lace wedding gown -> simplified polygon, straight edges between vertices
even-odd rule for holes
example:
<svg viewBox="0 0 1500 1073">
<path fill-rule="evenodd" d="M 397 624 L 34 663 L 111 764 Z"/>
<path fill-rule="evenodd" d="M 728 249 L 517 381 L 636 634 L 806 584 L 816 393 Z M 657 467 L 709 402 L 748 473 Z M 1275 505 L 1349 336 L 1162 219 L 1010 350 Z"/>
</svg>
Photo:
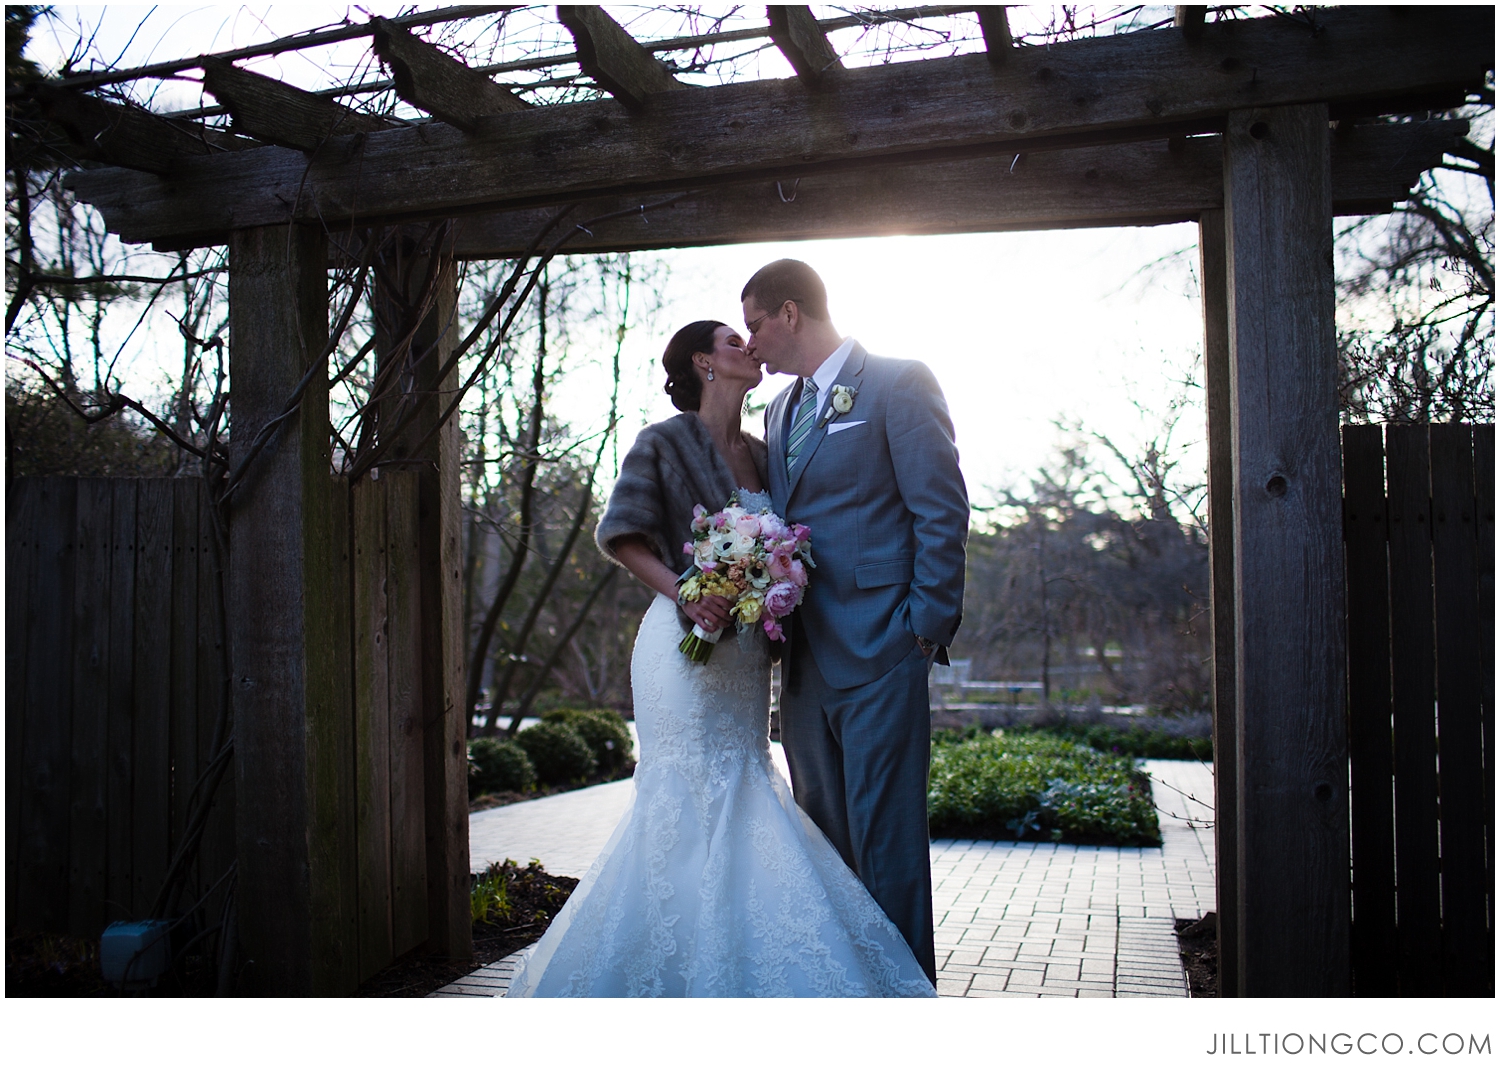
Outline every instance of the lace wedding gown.
<svg viewBox="0 0 1500 1073">
<path fill-rule="evenodd" d="M 899 932 L 814 823 L 801 810 L 771 759 L 768 739 L 769 655 L 761 630 L 725 631 L 709 663 L 694 665 L 676 649 L 683 635 L 673 601 L 659 594 L 640 625 L 632 660 L 635 715 L 641 746 L 631 805 L 607 844 L 512 983 L 507 996 L 932 996 L 936 994 Z M 761 496 L 741 491 L 743 505 L 759 510 Z"/>
</svg>

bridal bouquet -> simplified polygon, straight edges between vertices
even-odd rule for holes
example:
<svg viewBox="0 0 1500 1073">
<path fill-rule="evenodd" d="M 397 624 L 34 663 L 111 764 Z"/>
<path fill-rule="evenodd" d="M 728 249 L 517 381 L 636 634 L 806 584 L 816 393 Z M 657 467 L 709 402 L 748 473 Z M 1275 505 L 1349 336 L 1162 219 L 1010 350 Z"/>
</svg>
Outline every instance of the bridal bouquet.
<svg viewBox="0 0 1500 1073">
<path fill-rule="evenodd" d="M 784 640 L 780 621 L 799 605 L 808 584 L 808 569 L 815 566 L 811 554 L 810 529 L 803 525 L 788 525 L 771 511 L 751 512 L 740 507 L 737 492 L 723 510 L 710 515 L 702 505 L 695 505 L 691 528 L 695 538 L 685 544 L 683 550 L 695 561 L 679 582 L 679 600 L 684 603 L 693 602 L 705 595 L 718 595 L 732 601 L 732 613 L 741 631 L 759 622 L 769 639 Z M 693 661 L 707 662 L 723 630 L 708 632 L 696 624 L 678 648 Z"/>
</svg>

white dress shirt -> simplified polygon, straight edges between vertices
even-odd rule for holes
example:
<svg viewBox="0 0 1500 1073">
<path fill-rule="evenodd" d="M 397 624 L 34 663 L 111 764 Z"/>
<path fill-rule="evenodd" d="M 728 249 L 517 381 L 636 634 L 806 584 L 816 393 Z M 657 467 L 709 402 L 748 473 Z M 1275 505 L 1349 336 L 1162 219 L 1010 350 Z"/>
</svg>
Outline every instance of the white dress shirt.
<svg viewBox="0 0 1500 1073">
<path fill-rule="evenodd" d="M 812 379 L 818 386 L 817 406 L 815 412 L 815 421 L 820 421 L 827 407 L 831 391 L 854 344 L 853 336 L 846 338 L 836 350 L 826 358 L 813 375 Z"/>
</svg>

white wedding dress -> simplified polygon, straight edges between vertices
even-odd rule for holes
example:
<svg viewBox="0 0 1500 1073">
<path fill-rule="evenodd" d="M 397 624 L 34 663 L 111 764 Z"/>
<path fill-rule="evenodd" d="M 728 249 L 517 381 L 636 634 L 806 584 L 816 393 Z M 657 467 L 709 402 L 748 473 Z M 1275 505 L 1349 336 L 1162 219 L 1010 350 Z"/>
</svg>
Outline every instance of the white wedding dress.
<svg viewBox="0 0 1500 1073">
<path fill-rule="evenodd" d="M 762 630 L 725 631 L 708 663 L 696 666 L 677 650 L 683 634 L 673 601 L 659 594 L 640 625 L 631 665 L 641 757 L 634 775 L 632 803 L 607 844 L 513 981 L 507 997 L 626 996 L 935 996 L 935 992 L 899 932 L 818 828 L 795 803 L 789 787 L 772 763 L 768 738 L 769 654 Z M 741 502 L 752 509 L 769 508 L 768 496 L 741 491 Z"/>
</svg>

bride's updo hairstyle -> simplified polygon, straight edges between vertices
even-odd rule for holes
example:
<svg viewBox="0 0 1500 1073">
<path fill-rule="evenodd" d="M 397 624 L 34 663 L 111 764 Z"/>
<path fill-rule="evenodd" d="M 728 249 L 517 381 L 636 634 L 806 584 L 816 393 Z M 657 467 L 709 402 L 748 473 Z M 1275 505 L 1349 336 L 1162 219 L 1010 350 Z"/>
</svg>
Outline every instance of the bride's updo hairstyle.
<svg viewBox="0 0 1500 1073">
<path fill-rule="evenodd" d="M 668 344 L 663 355 L 662 362 L 668 376 L 664 389 L 678 410 L 685 412 L 696 412 L 700 407 L 703 383 L 692 361 L 694 353 L 712 354 L 715 348 L 715 333 L 724 323 L 714 320 L 703 320 L 691 323 L 677 331 Z"/>
</svg>

